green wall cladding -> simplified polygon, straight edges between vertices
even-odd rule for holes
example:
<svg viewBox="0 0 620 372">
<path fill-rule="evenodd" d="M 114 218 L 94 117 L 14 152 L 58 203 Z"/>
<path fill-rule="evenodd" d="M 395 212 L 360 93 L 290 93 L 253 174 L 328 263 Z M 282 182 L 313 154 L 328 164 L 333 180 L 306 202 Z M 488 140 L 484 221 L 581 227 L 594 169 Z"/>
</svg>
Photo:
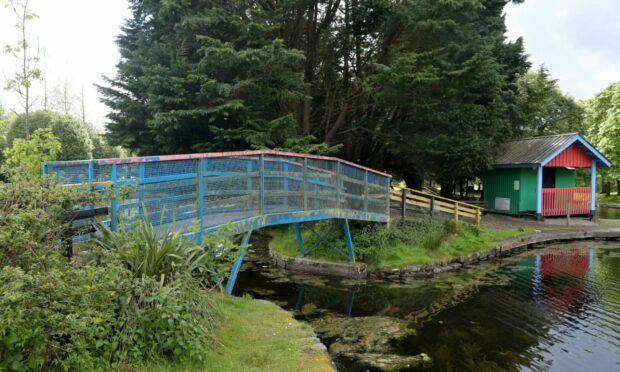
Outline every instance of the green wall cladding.
<svg viewBox="0 0 620 372">
<path fill-rule="evenodd" d="M 537 200 L 537 169 L 527 168 L 499 168 L 485 173 L 482 178 L 483 180 L 484 200 L 488 203 L 488 209 L 499 213 L 514 214 L 531 211 L 535 213 Z M 556 170 L 556 188 L 568 188 L 575 187 L 576 183 L 575 178 L 575 170 L 559 167 Z M 510 198 L 510 210 L 497 210 L 494 202 L 498 198 Z M 514 190 L 515 185 L 515 181 L 519 181 L 519 190 Z"/>
<path fill-rule="evenodd" d="M 520 198 L 519 211 L 523 212 L 526 211 L 536 211 L 537 195 L 536 191 L 537 185 L 537 170 L 530 168 L 521 168 L 521 189 Z"/>
<path fill-rule="evenodd" d="M 500 168 L 486 173 L 483 177 L 483 181 L 484 199 L 487 203 L 488 209 L 499 213 L 518 214 L 519 210 L 519 191 L 514 191 L 514 180 L 521 182 L 521 169 L 517 168 L 510 168 L 502 169 Z M 510 206 L 509 210 L 497 210 L 495 203 L 496 198 L 510 198 Z"/>
<path fill-rule="evenodd" d="M 575 169 L 569 169 L 561 167 L 557 167 L 556 170 L 556 188 L 570 188 L 575 187 L 576 183 L 575 178 Z"/>
</svg>

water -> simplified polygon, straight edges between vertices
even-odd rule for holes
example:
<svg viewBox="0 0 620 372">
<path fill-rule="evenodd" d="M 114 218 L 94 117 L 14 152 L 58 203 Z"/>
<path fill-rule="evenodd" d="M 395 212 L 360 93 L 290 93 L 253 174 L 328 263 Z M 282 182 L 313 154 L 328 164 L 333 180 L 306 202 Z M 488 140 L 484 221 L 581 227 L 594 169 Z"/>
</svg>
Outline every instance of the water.
<svg viewBox="0 0 620 372">
<path fill-rule="evenodd" d="M 507 259 L 440 276 L 431 280 L 406 283 L 362 282 L 288 274 L 270 267 L 259 258 L 246 265 L 237 282 L 236 294 L 248 293 L 255 297 L 270 300 L 295 313 L 297 318 L 309 323 L 328 347 L 340 370 L 351 371 L 384 368 L 446 370 L 510 370 L 605 371 L 620 370 L 620 243 L 583 242 L 550 247 Z"/>
<path fill-rule="evenodd" d="M 620 219 L 620 208 L 598 208 L 596 212 L 596 216 L 599 218 L 604 219 Z"/>
</svg>

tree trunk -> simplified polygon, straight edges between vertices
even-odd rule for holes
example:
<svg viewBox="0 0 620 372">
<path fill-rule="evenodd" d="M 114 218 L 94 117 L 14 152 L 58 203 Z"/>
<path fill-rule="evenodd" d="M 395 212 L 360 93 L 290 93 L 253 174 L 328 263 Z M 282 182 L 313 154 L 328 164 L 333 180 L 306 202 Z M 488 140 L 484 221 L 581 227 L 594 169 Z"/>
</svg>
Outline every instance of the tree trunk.
<svg viewBox="0 0 620 372">
<path fill-rule="evenodd" d="M 616 182 L 616 191 L 617 195 L 620 195 L 620 179 L 617 179 Z"/>
<path fill-rule="evenodd" d="M 440 195 L 443 197 L 452 198 L 453 196 L 454 191 L 455 187 L 455 183 L 453 182 L 441 182 L 441 190 Z"/>
<path fill-rule="evenodd" d="M 611 183 L 608 181 L 604 183 L 603 192 L 604 192 L 606 196 L 610 196 L 611 190 Z"/>
</svg>

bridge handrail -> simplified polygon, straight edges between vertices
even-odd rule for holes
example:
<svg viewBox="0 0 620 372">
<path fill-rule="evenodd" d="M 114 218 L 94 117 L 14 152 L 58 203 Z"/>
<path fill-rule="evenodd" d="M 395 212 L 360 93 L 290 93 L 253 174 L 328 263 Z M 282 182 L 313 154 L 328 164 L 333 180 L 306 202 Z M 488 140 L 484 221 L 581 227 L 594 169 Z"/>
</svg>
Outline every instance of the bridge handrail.
<svg viewBox="0 0 620 372">
<path fill-rule="evenodd" d="M 380 222 L 389 222 L 390 175 L 344 160 L 332 157 L 267 150 L 155 156 L 52 162 L 42 164 L 43 173 L 54 175 L 69 187 L 97 186 L 103 189 L 110 185 L 115 196 L 118 187 L 130 185 L 129 196 L 124 199 L 113 197 L 110 207 L 110 226 L 114 229 L 119 218 L 129 223 L 148 214 L 154 225 L 173 223 L 187 227 L 192 220 L 199 220 L 201 232 L 207 232 L 224 223 L 233 221 L 241 232 L 271 225 L 309 221 L 328 218 L 351 219 Z"/>
</svg>

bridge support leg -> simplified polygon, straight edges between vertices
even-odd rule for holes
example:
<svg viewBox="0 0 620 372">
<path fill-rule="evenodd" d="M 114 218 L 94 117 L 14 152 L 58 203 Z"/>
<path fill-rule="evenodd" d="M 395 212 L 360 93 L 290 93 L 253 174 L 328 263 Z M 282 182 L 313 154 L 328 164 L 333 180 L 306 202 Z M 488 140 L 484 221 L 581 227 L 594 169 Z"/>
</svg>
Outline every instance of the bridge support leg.
<svg viewBox="0 0 620 372">
<path fill-rule="evenodd" d="M 347 219 L 343 219 L 342 221 L 347 249 L 348 253 L 349 260 L 352 262 L 355 262 L 354 249 L 353 245 L 350 231 L 348 221 Z"/>
<path fill-rule="evenodd" d="M 302 236 L 299 223 L 295 223 L 294 226 L 298 247 L 299 252 L 301 257 L 305 257 L 305 253 L 304 248 Z"/>
<path fill-rule="evenodd" d="M 252 232 L 250 229 L 244 236 L 241 243 L 241 248 L 237 255 L 237 257 L 234 263 L 228 280 L 226 286 L 226 291 L 228 294 L 232 294 L 236 279 L 244 258 L 245 254 L 247 250 L 248 244 Z"/>
</svg>

